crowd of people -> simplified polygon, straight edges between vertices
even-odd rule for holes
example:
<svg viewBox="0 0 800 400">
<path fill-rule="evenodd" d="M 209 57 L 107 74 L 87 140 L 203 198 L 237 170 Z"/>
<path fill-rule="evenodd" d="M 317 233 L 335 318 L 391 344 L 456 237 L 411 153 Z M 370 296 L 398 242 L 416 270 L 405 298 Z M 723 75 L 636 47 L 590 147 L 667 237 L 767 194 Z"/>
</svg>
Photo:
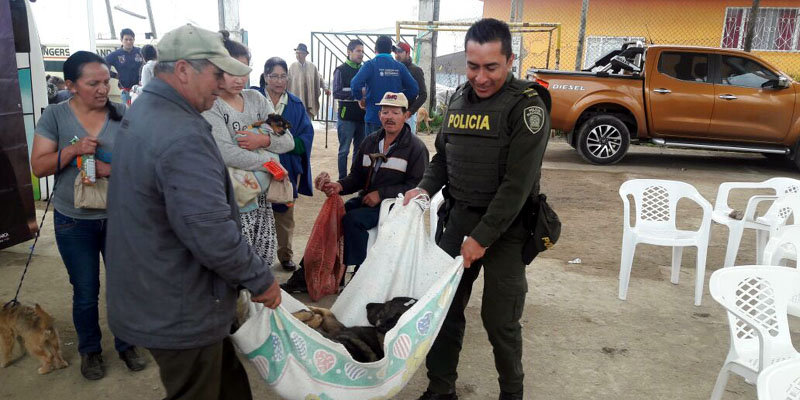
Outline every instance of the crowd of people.
<svg viewBox="0 0 800 400">
<path fill-rule="evenodd" d="M 101 379 L 105 372 L 98 315 L 101 254 L 105 260 L 108 320 L 119 356 L 130 370 L 141 371 L 147 363 L 135 346 L 147 349 L 156 361 L 168 399 L 206 399 L 251 398 L 249 381 L 229 339 L 240 289 L 250 291 L 253 300 L 273 309 L 281 305 L 281 290 L 270 269 L 276 257 L 282 268 L 303 275 L 293 262 L 294 203 L 299 195 L 312 196 L 315 187 L 327 196 L 357 194 L 346 202 L 344 221 L 344 264 L 358 266 L 366 258 L 368 230 L 377 225 L 380 202 L 404 193 L 407 199 L 448 187 L 445 208 L 451 211 L 440 246 L 452 256 L 462 255 L 467 271 L 428 362 L 429 388 L 420 399 L 455 399 L 455 373 L 465 325 L 464 311 L 481 264 L 487 267 L 482 318 L 494 348 L 503 399 L 522 399 L 520 318 L 527 288 L 519 247 L 527 234 L 518 217 L 526 199 L 537 194 L 548 126 L 527 121 L 532 109 L 547 107 L 530 83 L 513 78 L 508 72 L 513 61 L 508 26 L 488 18 L 470 27 L 465 40 L 470 81 L 455 93 L 448 107 L 451 112 L 485 115 L 489 127 L 485 133 L 446 123 L 436 140 L 436 153 L 432 160 L 424 143 L 415 134 L 414 114 L 426 100 L 424 73 L 411 62 L 411 46 L 384 36 L 377 38 L 374 59 L 363 63 L 364 43 L 356 39 L 347 44 L 347 60 L 336 69 L 330 91 L 300 43 L 295 50 L 297 59 L 291 66 L 277 56 L 265 61 L 259 87 L 246 88 L 252 59 L 248 47 L 226 35 L 187 25 L 166 33 L 156 46 L 134 47 L 134 32 L 122 30 L 122 47 L 104 59 L 91 52 L 77 51 L 64 63 L 64 89 L 70 96 L 46 108 L 36 128 L 31 163 L 35 176 L 57 175 L 53 198 L 56 242 L 73 287 L 73 322 L 78 333 L 82 375 L 89 380 Z M 312 122 L 324 92 L 338 99 L 338 180 L 323 171 L 312 181 L 311 156 L 314 134 Z M 243 206 L 231 170 L 267 177 L 252 201 Z M 103 207 L 88 208 L 79 201 L 88 173 L 103 199 Z M 271 204 L 268 188 L 283 176 L 291 183 L 290 200 Z M 289 129 L 277 130 L 258 125 L 272 115 L 279 115 Z M 111 77 L 118 79 L 123 105 L 108 99 Z M 130 95 L 135 85 L 142 89 L 132 103 Z M 302 285 L 288 285 L 287 290 L 302 290 Z M 87 157 L 95 168 L 87 172 Z"/>
</svg>

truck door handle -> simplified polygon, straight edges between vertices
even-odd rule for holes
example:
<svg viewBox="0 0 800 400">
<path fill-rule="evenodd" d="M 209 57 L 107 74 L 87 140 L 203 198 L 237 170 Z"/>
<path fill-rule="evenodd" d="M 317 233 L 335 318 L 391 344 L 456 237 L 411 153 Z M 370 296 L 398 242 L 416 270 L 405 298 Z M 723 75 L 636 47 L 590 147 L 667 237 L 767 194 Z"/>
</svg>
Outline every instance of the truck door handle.
<svg viewBox="0 0 800 400">
<path fill-rule="evenodd" d="M 719 96 L 720 99 L 729 100 L 735 100 L 738 98 L 734 95 L 730 94 L 724 94 Z"/>
<path fill-rule="evenodd" d="M 657 88 L 659 89 L 654 89 L 654 92 L 662 94 L 667 94 L 671 93 L 671 90 L 664 88 Z"/>
</svg>

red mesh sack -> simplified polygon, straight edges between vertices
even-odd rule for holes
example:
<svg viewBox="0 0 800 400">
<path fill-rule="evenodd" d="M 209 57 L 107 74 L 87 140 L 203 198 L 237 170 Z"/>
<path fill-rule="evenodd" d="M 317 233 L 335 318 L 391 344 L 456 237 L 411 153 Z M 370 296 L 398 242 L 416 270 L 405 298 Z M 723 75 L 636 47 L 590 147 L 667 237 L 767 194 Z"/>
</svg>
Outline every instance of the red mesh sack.
<svg viewBox="0 0 800 400">
<path fill-rule="evenodd" d="M 339 195 L 333 195 L 328 198 L 323 205 L 314 224 L 305 250 L 303 264 L 305 271 L 305 277 L 310 298 L 315 302 L 326 295 L 338 293 L 339 285 L 345 272 L 345 266 L 343 262 L 343 231 L 341 220 L 345 213 L 344 203 Z"/>
</svg>

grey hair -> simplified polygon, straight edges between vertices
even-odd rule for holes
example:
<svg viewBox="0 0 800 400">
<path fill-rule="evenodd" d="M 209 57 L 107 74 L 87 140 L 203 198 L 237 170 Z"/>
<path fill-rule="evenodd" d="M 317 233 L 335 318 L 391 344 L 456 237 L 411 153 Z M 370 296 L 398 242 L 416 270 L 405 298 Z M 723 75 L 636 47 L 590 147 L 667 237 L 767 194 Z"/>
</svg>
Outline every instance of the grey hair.
<svg viewBox="0 0 800 400">
<path fill-rule="evenodd" d="M 158 75 L 164 73 L 169 74 L 174 73 L 175 66 L 178 61 L 163 62 L 159 60 L 154 67 L 154 74 Z M 193 69 L 199 73 L 208 65 L 211 63 L 207 60 L 202 59 L 198 60 L 183 60 L 191 65 Z"/>
</svg>

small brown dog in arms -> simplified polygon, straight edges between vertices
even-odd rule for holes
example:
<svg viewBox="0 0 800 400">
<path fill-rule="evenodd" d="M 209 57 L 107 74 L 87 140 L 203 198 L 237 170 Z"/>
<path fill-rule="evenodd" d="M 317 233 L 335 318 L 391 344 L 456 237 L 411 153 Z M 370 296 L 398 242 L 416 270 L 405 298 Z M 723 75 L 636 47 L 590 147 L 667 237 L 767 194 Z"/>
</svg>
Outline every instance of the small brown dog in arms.
<svg viewBox="0 0 800 400">
<path fill-rule="evenodd" d="M 6 368 L 12 361 L 11 356 L 15 341 L 26 349 L 28 353 L 40 360 L 41 364 L 38 370 L 38 374 L 46 374 L 55 369 L 65 368 L 69 365 L 61 356 L 59 335 L 54 325 L 54 319 L 37 304 L 33 307 L 24 306 L 18 303 L 8 303 L 0 309 L 0 367 Z"/>
</svg>

